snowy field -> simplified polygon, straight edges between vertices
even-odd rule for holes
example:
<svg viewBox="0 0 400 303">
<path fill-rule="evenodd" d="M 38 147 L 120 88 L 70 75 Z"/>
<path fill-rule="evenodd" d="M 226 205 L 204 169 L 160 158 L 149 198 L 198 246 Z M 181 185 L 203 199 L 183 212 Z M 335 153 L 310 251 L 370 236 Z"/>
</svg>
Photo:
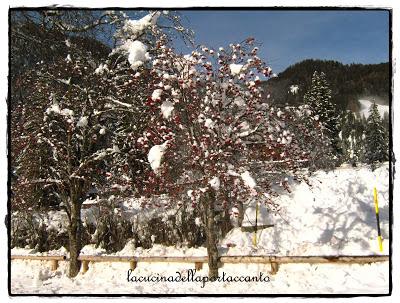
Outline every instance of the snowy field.
<svg viewBox="0 0 400 303">
<path fill-rule="evenodd" d="M 373 102 L 372 102 L 368 100 L 359 100 L 360 105 L 361 103 L 361 108 L 359 112 L 361 117 L 362 116 L 364 115 L 366 119 L 369 117 L 369 110 Z M 383 119 L 385 112 L 389 113 L 389 106 L 387 105 L 383 105 L 377 104 L 378 111 Z"/>
<path fill-rule="evenodd" d="M 258 219 L 259 224 L 274 224 L 274 227 L 260 230 L 257 235 L 257 247 L 252 244 L 254 233 L 242 232 L 239 227 L 232 229 L 220 243 L 219 250 L 221 255 L 340 255 L 360 255 L 389 254 L 388 240 L 389 232 L 389 166 L 387 162 L 373 172 L 367 167 L 341 167 L 329 173 L 318 171 L 310 179 L 311 187 L 304 183 L 292 185 L 292 193 L 280 196 L 277 202 L 281 208 L 279 213 L 269 213 L 262 205 Z M 61 262 L 58 270 L 52 273 L 47 262 L 12 260 L 11 273 L 11 289 L 13 293 L 53 293 L 60 294 L 79 293 L 118 294 L 155 293 L 162 294 L 185 293 L 266 293 L 286 293 L 290 294 L 315 293 L 387 293 L 389 286 L 389 262 L 375 263 L 367 265 L 309 264 L 293 264 L 281 265 L 277 275 L 269 275 L 270 266 L 253 264 L 225 264 L 219 271 L 231 276 L 258 276 L 261 271 L 270 278 L 270 282 L 222 282 L 206 283 L 203 288 L 201 282 L 127 282 L 128 263 L 99 263 L 91 264 L 88 272 L 71 279 L 66 276 L 66 262 Z M 206 248 L 178 248 L 155 245 L 150 249 L 137 248 L 129 241 L 124 249 L 115 255 L 128 256 L 206 256 Z M 176 276 L 178 271 L 184 276 L 194 264 L 166 263 L 139 263 L 132 276 Z M 380 252 L 378 248 L 373 193 L 374 185 L 378 190 L 381 226 L 384 252 Z M 244 223 L 251 224 L 255 221 L 255 203 L 250 203 L 247 208 Z M 84 247 L 82 253 L 89 255 L 106 255 L 104 250 L 89 245 Z M 27 254 L 42 255 L 33 250 L 14 248 L 11 254 L 16 255 Z M 196 276 L 207 276 L 207 265 L 197 272 Z M 65 248 L 55 251 L 43 254 L 66 254 Z"/>
<path fill-rule="evenodd" d="M 248 294 L 252 293 L 265 294 L 275 294 L 280 293 L 287 294 L 332 293 L 349 294 L 372 293 L 388 293 L 389 262 L 366 265 L 340 265 L 322 264 L 318 265 L 298 264 L 282 265 L 276 275 L 268 275 L 269 266 L 261 265 L 226 265 L 219 270 L 230 276 L 258 275 L 262 272 L 270 278 L 270 282 L 209 282 L 204 285 L 201 281 L 189 282 L 127 282 L 127 272 L 130 266 L 126 263 L 96 263 L 84 274 L 80 273 L 75 279 L 67 278 L 67 262 L 61 262 L 58 270 L 54 272 L 49 270 L 49 266 L 39 261 L 19 261 L 13 261 L 11 270 L 12 280 L 11 289 L 13 293 L 48 294 L 157 294 L 211 294 L 215 293 L 236 294 Z M 139 263 L 133 274 L 137 277 L 155 275 L 176 277 L 178 270 L 184 277 L 192 265 L 175 263 Z M 201 271 L 196 272 L 196 276 L 207 276 L 207 265 Z"/>
</svg>

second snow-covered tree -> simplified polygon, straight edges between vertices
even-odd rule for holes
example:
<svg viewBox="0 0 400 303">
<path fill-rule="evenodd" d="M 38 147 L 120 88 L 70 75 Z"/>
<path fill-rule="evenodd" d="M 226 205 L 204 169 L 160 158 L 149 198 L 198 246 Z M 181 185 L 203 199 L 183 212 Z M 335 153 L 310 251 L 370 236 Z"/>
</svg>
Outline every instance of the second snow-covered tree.
<svg viewBox="0 0 400 303">
<path fill-rule="evenodd" d="M 339 132 L 338 121 L 339 117 L 335 106 L 332 102 L 331 90 L 325 76 L 324 72 L 318 73 L 316 70 L 313 75 L 310 89 L 305 93 L 304 98 L 304 102 L 310 106 L 310 108 L 315 116 L 322 124 L 328 137 L 330 138 L 333 151 L 336 154 L 340 152 L 340 149 L 338 141 L 339 140 L 338 136 Z"/>
<path fill-rule="evenodd" d="M 388 148 L 389 144 L 389 140 L 379 112 L 376 103 L 373 103 L 370 108 L 370 112 L 369 116 L 367 120 L 366 132 L 365 145 L 365 159 L 368 164 L 371 164 L 373 169 L 378 162 L 383 162 L 389 160 Z"/>
</svg>

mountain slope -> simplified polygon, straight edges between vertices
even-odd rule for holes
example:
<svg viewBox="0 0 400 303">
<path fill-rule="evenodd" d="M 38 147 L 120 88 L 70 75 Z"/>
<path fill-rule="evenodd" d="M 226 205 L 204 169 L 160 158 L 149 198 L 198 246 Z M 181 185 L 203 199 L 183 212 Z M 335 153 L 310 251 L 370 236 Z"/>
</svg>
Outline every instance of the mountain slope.
<svg viewBox="0 0 400 303">
<path fill-rule="evenodd" d="M 336 61 L 316 60 L 308 59 L 291 66 L 274 78 L 263 83 L 265 94 L 270 94 L 270 99 L 277 104 L 297 104 L 302 103 L 305 92 L 309 89 L 314 71 L 324 72 L 332 91 L 332 99 L 338 108 L 359 111 L 361 107 L 358 101 L 360 99 L 376 100 L 376 102 L 385 105 L 389 104 L 390 72 L 390 67 L 389 63 L 372 64 L 355 64 L 345 65 Z M 296 94 L 290 87 L 297 84 L 298 89 Z"/>
</svg>

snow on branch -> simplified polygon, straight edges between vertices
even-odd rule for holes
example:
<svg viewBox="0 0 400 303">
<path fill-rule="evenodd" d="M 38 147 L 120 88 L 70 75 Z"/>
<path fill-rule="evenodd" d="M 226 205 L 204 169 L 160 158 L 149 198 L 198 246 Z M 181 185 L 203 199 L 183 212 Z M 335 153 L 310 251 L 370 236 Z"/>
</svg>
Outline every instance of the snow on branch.
<svg viewBox="0 0 400 303">
<path fill-rule="evenodd" d="M 168 141 L 167 141 L 160 145 L 155 145 L 149 150 L 148 155 L 148 160 L 150 164 L 151 167 L 155 173 L 158 173 L 164 153 L 166 152 Z"/>
<path fill-rule="evenodd" d="M 70 177 L 73 178 L 79 177 L 79 174 L 92 163 L 94 162 L 103 160 L 106 157 L 112 154 L 120 152 L 119 148 L 115 145 L 114 144 L 113 148 L 109 148 L 97 151 L 83 161 L 76 170 L 76 171 L 72 173 Z"/>
<path fill-rule="evenodd" d="M 118 47 L 114 48 L 111 54 L 120 53 L 127 56 L 128 60 L 131 65 L 132 69 L 135 70 L 151 58 L 150 57 L 147 47 L 144 43 L 138 40 L 147 30 L 156 25 L 156 23 L 161 13 L 159 12 L 153 12 L 149 14 L 138 20 L 126 20 L 122 28 L 116 32 L 115 36 L 117 40 L 119 40 L 120 45 Z"/>
<path fill-rule="evenodd" d="M 50 178 L 46 179 L 36 179 L 28 181 L 21 182 L 20 185 L 26 185 L 43 184 L 61 184 L 64 182 L 62 181 L 57 179 L 53 179 Z"/>
<path fill-rule="evenodd" d="M 248 171 L 246 171 L 240 175 L 244 183 L 247 187 L 252 188 L 252 189 L 256 187 L 256 183 L 255 181 Z"/>
<path fill-rule="evenodd" d="M 111 97 L 108 97 L 107 100 L 108 100 L 115 103 L 123 106 L 128 108 L 132 108 L 132 105 L 130 104 L 119 101 Z"/>
</svg>

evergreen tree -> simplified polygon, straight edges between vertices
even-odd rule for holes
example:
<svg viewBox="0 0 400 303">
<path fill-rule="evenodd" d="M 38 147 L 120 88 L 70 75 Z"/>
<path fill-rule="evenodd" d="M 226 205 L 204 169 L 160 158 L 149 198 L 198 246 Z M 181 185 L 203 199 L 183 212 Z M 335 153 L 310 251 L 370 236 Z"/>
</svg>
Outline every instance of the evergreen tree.
<svg viewBox="0 0 400 303">
<path fill-rule="evenodd" d="M 377 162 L 383 162 L 389 160 L 388 153 L 388 141 L 387 132 L 386 132 L 376 104 L 374 102 L 370 109 L 370 114 L 367 120 L 366 136 L 365 147 L 365 154 L 366 162 L 372 165 L 372 169 L 374 169 Z"/>
<path fill-rule="evenodd" d="M 385 130 L 385 133 L 386 141 L 389 145 L 390 129 L 389 113 L 385 111 L 384 115 L 382 122 L 383 126 Z"/>
<path fill-rule="evenodd" d="M 364 132 L 365 126 L 362 119 L 354 113 L 349 110 L 341 114 L 340 123 L 340 131 L 339 135 L 340 144 L 342 155 L 342 161 L 345 162 L 350 163 L 355 166 L 357 162 L 362 162 L 364 157 L 364 141 L 365 137 Z"/>
<path fill-rule="evenodd" d="M 356 139 L 356 143 L 355 148 L 356 148 L 357 160 L 362 163 L 365 162 L 365 131 L 367 127 L 366 124 L 366 120 L 364 116 L 361 118 L 359 114 L 354 114 L 353 112 L 353 114 L 356 118 L 354 125 Z"/>
<path fill-rule="evenodd" d="M 308 104 L 316 117 L 322 124 L 325 129 L 326 135 L 330 138 L 332 147 L 335 153 L 340 154 L 341 149 L 339 142 L 339 128 L 338 126 L 339 116 L 334 105 L 331 101 L 331 90 L 329 86 L 324 73 L 322 72 L 319 74 L 316 70 L 313 75 L 310 89 L 305 93 L 304 98 L 305 103 Z"/>
</svg>

